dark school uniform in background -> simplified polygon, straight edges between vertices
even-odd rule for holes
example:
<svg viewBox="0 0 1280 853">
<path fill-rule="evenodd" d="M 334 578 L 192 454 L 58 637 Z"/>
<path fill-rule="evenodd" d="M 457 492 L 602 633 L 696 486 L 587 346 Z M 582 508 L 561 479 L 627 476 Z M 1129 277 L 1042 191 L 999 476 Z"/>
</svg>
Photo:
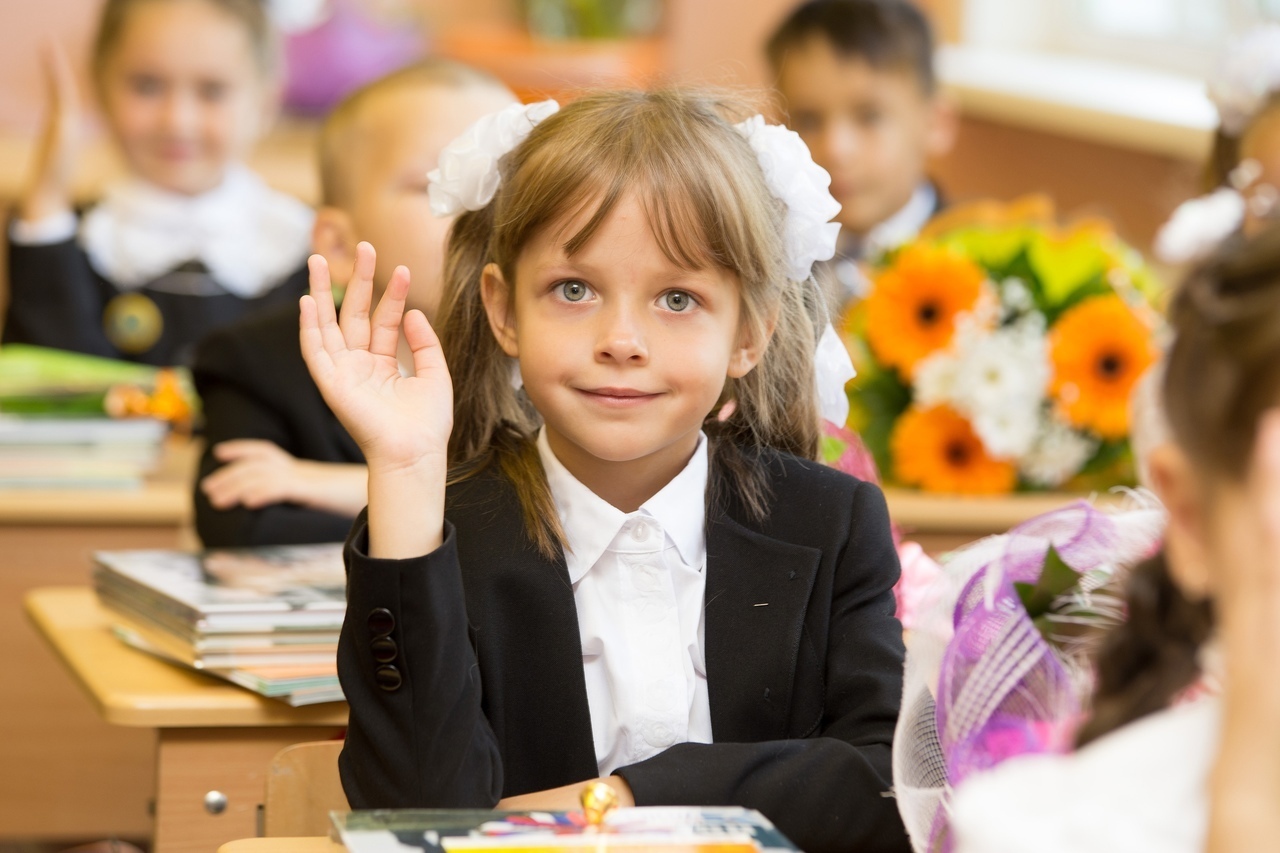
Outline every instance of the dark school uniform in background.
<svg viewBox="0 0 1280 853">
<path fill-rule="evenodd" d="M 206 443 L 194 492 L 196 529 L 205 547 L 237 547 L 343 541 L 351 528 L 353 518 L 284 502 L 254 510 L 241 507 L 224 510 L 215 509 L 201 490 L 198 481 L 222 465 L 213 455 L 212 446 L 229 439 L 260 439 L 271 441 L 297 458 L 330 463 L 365 463 L 358 446 L 325 403 L 307 369 L 299 346 L 299 311 L 296 299 L 213 333 L 199 344 L 192 370 L 195 385 L 203 404 Z"/>
<path fill-rule="evenodd" d="M 42 223 L 13 223 L 9 251 L 9 303 L 1 339 L 5 343 L 26 343 L 163 366 L 190 364 L 196 342 L 210 332 L 258 310 L 298 299 L 306 290 L 305 259 L 309 251 L 312 212 L 304 203 L 271 189 L 244 167 L 233 167 L 220 186 L 198 197 L 181 197 L 132 178 L 108 189 L 101 203 L 78 219 L 69 213 Z"/>
<path fill-rule="evenodd" d="M 683 743 L 614 772 L 630 784 L 637 805 L 739 805 L 759 809 L 807 853 L 911 850 L 891 796 L 891 743 L 902 692 L 903 643 L 892 591 L 900 570 L 880 489 L 815 463 L 768 451 L 762 456 L 772 493 L 767 521 L 754 522 L 731 494 L 706 513 L 705 655 L 713 744 Z M 491 808 L 504 797 L 580 782 L 598 777 L 574 592 L 563 557 L 548 561 L 534 549 L 510 481 L 490 470 L 448 488 L 444 545 L 417 559 L 376 560 L 369 555 L 367 520 L 360 516 L 347 543 L 348 608 L 339 646 L 338 671 L 351 710 L 348 735 L 338 766 L 352 808 Z"/>
</svg>

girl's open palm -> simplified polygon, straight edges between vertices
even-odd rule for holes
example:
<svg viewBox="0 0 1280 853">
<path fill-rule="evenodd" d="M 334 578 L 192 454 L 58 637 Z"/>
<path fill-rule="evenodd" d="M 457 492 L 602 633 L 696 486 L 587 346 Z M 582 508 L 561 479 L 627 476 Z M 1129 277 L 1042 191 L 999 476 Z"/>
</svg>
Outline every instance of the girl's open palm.
<svg viewBox="0 0 1280 853">
<path fill-rule="evenodd" d="M 408 269 L 398 266 L 376 308 L 371 312 L 375 251 L 367 242 L 357 246 L 357 261 L 345 293 L 340 317 L 336 311 L 327 263 L 319 254 L 309 258 L 311 292 L 301 300 L 300 338 L 303 357 L 327 404 L 359 445 L 372 472 L 410 470 L 426 462 L 443 461 L 452 425 L 452 384 L 438 338 L 421 311 L 404 312 L 409 276 Z M 402 320 L 405 337 L 413 355 L 413 375 L 403 375 L 396 360 Z"/>
</svg>

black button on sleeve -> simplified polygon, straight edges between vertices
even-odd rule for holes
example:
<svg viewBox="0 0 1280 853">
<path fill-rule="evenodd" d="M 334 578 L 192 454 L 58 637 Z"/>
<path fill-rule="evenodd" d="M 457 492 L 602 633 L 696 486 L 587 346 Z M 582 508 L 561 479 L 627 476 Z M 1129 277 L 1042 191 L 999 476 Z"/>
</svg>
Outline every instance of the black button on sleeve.
<svg viewBox="0 0 1280 853">
<path fill-rule="evenodd" d="M 391 611 L 385 608 L 376 608 L 370 612 L 368 619 L 368 626 L 372 636 L 378 638 L 389 636 L 395 628 L 395 619 Z"/>
<path fill-rule="evenodd" d="M 378 668 L 375 673 L 375 681 L 381 689 L 388 692 L 392 692 L 398 689 L 402 683 L 402 676 L 396 667 L 385 665 Z"/>
<path fill-rule="evenodd" d="M 398 649 L 394 640 L 389 637 L 381 637 L 372 641 L 370 645 L 373 657 L 378 663 L 387 664 L 394 662 L 397 658 L 398 654 Z"/>
</svg>

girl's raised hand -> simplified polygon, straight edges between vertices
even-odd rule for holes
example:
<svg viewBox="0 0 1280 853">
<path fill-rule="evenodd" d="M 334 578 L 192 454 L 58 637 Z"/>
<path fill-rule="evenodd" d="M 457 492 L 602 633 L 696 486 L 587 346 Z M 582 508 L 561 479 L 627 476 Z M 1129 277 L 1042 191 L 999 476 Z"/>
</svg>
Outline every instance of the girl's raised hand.
<svg viewBox="0 0 1280 853">
<path fill-rule="evenodd" d="M 79 94 L 71 64 L 59 43 L 51 41 L 44 48 L 42 55 L 46 87 L 47 107 L 46 118 L 35 153 L 35 163 L 19 203 L 18 216 L 24 221 L 33 222 L 71 210 L 70 181 L 81 139 L 81 110 Z"/>
<path fill-rule="evenodd" d="M 311 293 L 301 299 L 300 336 L 302 353 L 311 374 L 328 405 L 362 449 L 371 474 L 438 469 L 443 465 L 452 424 L 452 384 L 438 339 L 422 312 L 415 310 L 403 313 L 410 279 L 408 269 L 398 266 L 376 308 L 371 312 L 375 252 L 371 245 L 361 242 L 357 248 L 357 260 L 343 300 L 340 317 L 336 310 L 327 263 L 319 254 L 309 258 Z M 397 359 L 401 325 L 413 356 L 413 374 L 402 375 Z"/>
</svg>

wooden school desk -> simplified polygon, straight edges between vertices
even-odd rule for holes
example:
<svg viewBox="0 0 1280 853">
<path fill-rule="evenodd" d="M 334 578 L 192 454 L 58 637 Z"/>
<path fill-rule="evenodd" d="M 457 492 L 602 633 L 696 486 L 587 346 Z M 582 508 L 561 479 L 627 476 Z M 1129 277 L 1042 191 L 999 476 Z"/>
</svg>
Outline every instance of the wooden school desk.
<svg viewBox="0 0 1280 853">
<path fill-rule="evenodd" d="M 141 838 L 150 835 L 149 802 L 154 792 L 154 733 L 108 726 L 87 704 L 22 614 L 23 597 L 29 590 L 47 584 L 89 584 L 94 549 L 173 548 L 192 543 L 190 485 L 199 449 L 189 440 L 172 440 L 166 448 L 160 470 L 139 489 L 0 489 L 0 769 L 0 839 L 76 839 L 109 837 Z"/>
<path fill-rule="evenodd" d="M 25 597 L 29 617 L 79 683 L 102 719 L 116 727 L 156 733 L 156 758 L 154 773 L 156 795 L 154 853 L 206 853 L 224 842 L 257 835 L 257 807 L 263 797 L 265 772 L 274 753 L 288 744 L 337 737 L 345 725 L 348 712 L 345 703 L 331 703 L 295 709 L 208 676 L 164 662 L 125 646 L 110 633 L 106 615 L 88 587 L 52 587 L 34 590 Z M 206 808 L 206 794 L 219 791 L 226 799 L 226 808 L 216 815 Z"/>
<path fill-rule="evenodd" d="M 345 846 L 326 837 L 282 837 L 278 838 L 249 838 L 228 842 L 217 848 L 217 853 L 347 853 Z"/>
<path fill-rule="evenodd" d="M 1000 496 L 961 496 L 935 495 L 887 486 L 885 494 L 891 520 L 901 528 L 905 538 L 918 542 L 929 555 L 937 556 L 989 535 L 1007 532 L 1011 528 L 1034 517 L 1063 507 L 1078 500 L 1089 498 L 1089 495 L 1054 492 L 1017 494 Z M 1107 494 L 1094 497 L 1093 504 L 1100 507 L 1116 504 L 1122 499 L 1118 496 Z"/>
</svg>

